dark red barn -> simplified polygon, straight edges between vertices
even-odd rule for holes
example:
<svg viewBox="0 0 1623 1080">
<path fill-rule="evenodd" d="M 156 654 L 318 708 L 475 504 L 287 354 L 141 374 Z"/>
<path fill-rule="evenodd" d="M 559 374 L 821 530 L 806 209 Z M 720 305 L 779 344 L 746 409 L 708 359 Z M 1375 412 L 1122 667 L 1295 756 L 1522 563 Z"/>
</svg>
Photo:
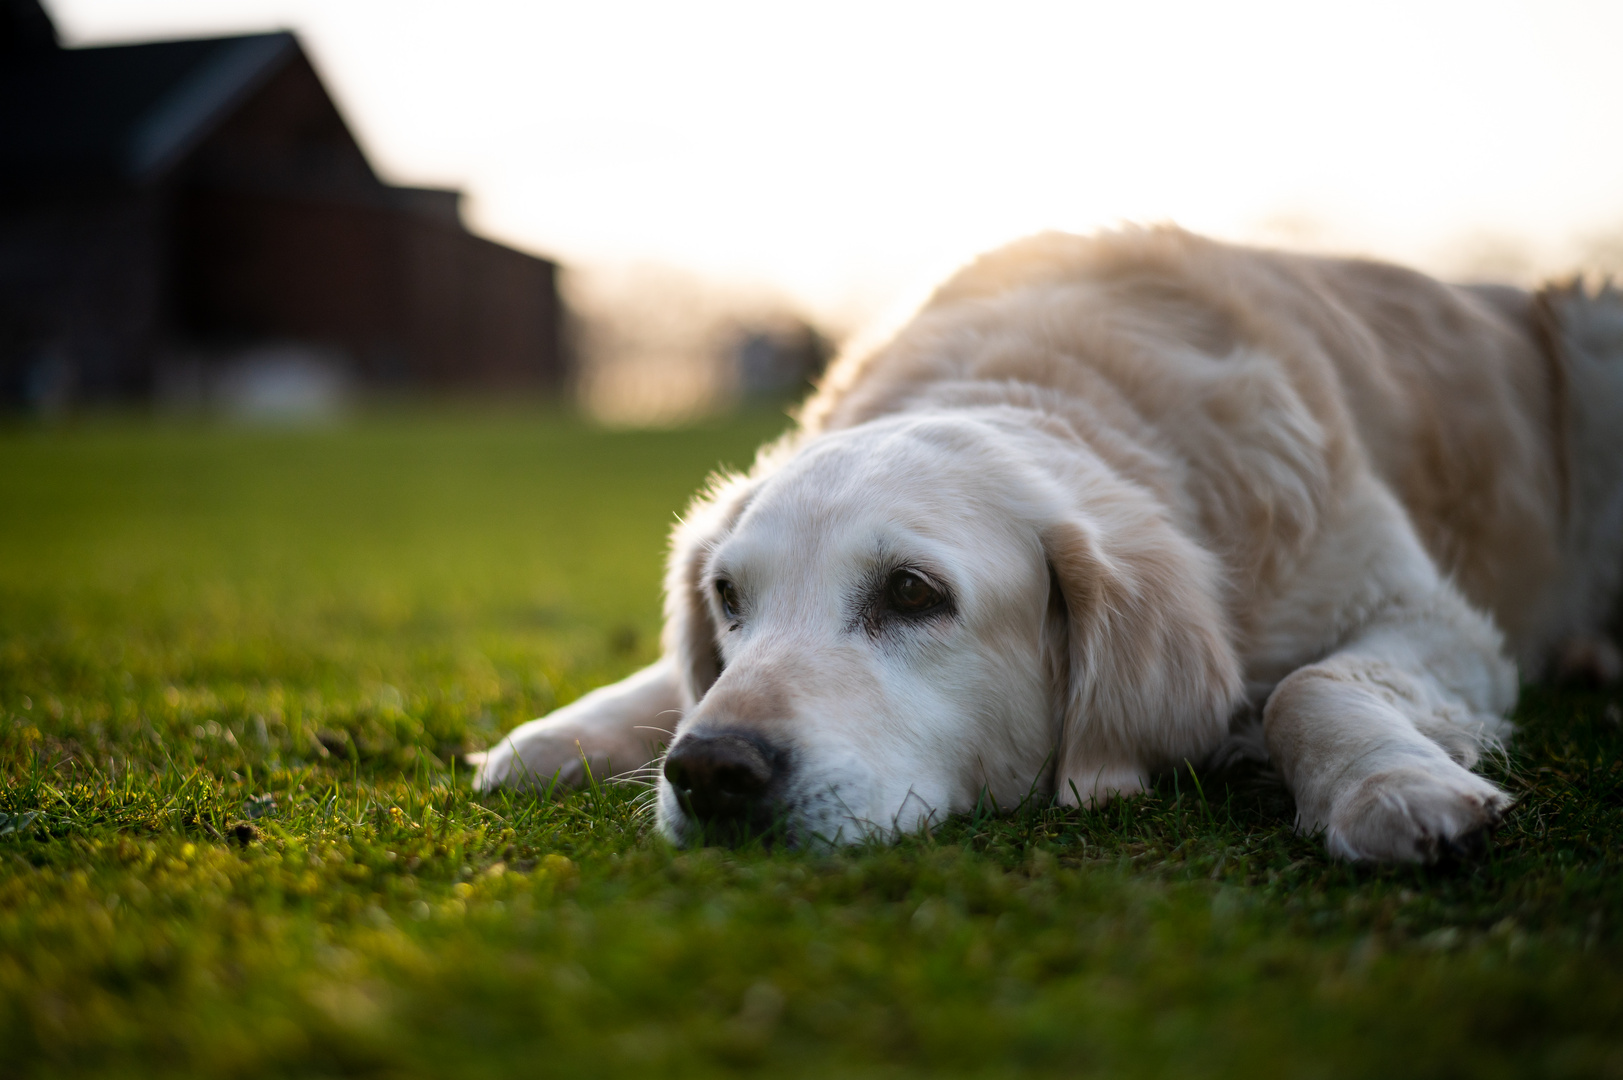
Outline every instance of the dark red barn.
<svg viewBox="0 0 1623 1080">
<path fill-rule="evenodd" d="M 412 388 L 557 389 L 567 377 L 554 263 L 473 236 L 459 220 L 459 192 L 390 186 L 376 176 L 292 33 L 63 50 L 38 0 L 0 0 L 0 396 L 18 403 L 150 396 L 176 370 L 207 374 L 258 346 L 273 345 L 326 357 L 354 382 Z"/>
</svg>

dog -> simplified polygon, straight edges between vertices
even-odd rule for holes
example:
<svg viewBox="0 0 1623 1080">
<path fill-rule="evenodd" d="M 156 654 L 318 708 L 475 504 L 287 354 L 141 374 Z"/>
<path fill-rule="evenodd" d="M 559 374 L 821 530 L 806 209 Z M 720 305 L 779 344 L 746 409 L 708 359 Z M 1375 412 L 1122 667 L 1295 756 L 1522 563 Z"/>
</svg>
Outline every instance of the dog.
<svg viewBox="0 0 1623 1080">
<path fill-rule="evenodd" d="M 838 358 L 786 437 L 764 448 L 747 474 L 716 477 L 673 530 L 666 583 L 662 660 L 510 734 L 480 761 L 475 786 L 542 785 L 637 774 L 656 778 L 659 827 L 676 844 L 764 835 L 789 844 L 836 844 L 915 831 L 990 798 L 1007 807 L 1033 792 L 1088 807 L 1141 792 L 1163 771 L 1266 758 L 1295 799 L 1297 826 L 1346 861 L 1423 862 L 1480 846 L 1513 799 L 1471 768 L 1509 737 L 1519 678 L 1569 673 L 1612 681 L 1623 667 L 1611 635 L 1623 564 L 1623 298 L 1609 288 L 1452 286 L 1389 264 L 1242 248 L 1159 226 L 1085 237 L 1044 233 L 981 257 L 956 274 L 888 341 Z"/>
</svg>

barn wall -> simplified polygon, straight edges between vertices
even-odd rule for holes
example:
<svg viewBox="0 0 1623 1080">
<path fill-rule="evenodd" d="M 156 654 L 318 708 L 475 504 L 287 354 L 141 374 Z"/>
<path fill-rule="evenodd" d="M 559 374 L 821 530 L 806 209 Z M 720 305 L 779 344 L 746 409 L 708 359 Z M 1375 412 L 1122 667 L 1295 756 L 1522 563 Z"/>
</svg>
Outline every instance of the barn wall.
<svg viewBox="0 0 1623 1080">
<path fill-rule="evenodd" d="M 196 191 L 183 197 L 178 214 L 176 286 L 180 324 L 201 341 L 233 342 L 260 339 L 298 339 L 343 349 L 365 381 L 443 387 L 555 389 L 566 374 L 558 342 L 559 312 L 553 265 L 470 235 L 458 226 L 391 207 L 246 192 Z"/>
<path fill-rule="evenodd" d="M 59 395 L 68 400 L 93 400 L 142 395 L 150 388 L 152 355 L 166 328 L 168 201 L 157 191 L 82 193 L 70 198 L 14 201 L 0 210 L 0 400 L 48 408 Z"/>
</svg>

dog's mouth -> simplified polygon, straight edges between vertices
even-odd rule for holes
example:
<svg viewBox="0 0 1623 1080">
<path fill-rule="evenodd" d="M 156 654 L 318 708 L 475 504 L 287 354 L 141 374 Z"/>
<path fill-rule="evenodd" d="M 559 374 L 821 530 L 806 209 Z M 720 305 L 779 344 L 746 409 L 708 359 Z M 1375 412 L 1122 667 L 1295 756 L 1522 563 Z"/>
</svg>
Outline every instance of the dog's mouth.
<svg viewBox="0 0 1623 1080">
<path fill-rule="evenodd" d="M 793 814 L 787 806 L 763 807 L 748 814 L 703 817 L 694 813 L 688 800 L 679 793 L 677 799 L 684 819 L 677 830 L 681 846 L 738 848 L 757 845 L 766 849 L 792 849 L 799 846 L 799 831 L 795 826 Z"/>
</svg>

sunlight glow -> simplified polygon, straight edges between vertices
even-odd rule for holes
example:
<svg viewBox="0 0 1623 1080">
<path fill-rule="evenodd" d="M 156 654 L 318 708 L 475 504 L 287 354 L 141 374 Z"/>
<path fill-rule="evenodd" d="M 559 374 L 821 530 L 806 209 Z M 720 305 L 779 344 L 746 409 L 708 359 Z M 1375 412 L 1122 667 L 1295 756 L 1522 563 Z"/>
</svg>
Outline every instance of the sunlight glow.
<svg viewBox="0 0 1623 1080">
<path fill-rule="evenodd" d="M 48 0 L 71 43 L 290 27 L 298 31 L 377 164 L 392 181 L 465 186 L 474 225 L 492 236 L 578 264 L 659 261 L 726 279 L 770 283 L 838 323 L 869 314 L 910 284 L 994 243 L 1040 228 L 1089 229 L 1120 220 L 1170 220 L 1224 236 L 1383 254 L 1455 271 L 1486 251 L 1509 272 L 1542 270 L 1581 257 L 1583 238 L 1623 230 L 1623 141 L 1616 137 L 1623 5 L 1507 2 L 921 4 L 828 2 L 815 4 L 338 0 Z"/>
</svg>

